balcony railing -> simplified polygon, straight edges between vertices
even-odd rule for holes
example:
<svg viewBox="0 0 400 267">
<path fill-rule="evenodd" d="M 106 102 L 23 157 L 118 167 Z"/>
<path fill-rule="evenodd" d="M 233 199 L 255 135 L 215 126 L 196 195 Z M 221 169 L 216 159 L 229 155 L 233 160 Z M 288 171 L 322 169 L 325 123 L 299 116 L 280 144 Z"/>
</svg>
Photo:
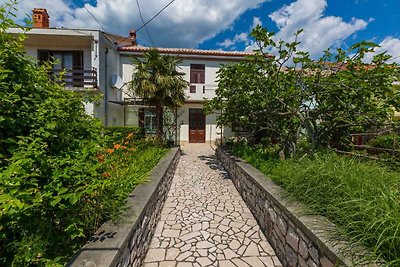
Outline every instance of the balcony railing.
<svg viewBox="0 0 400 267">
<path fill-rule="evenodd" d="M 60 79 L 60 83 L 64 83 L 66 88 L 97 88 L 98 84 L 97 75 L 97 69 L 93 67 L 67 67 L 63 68 L 52 68 L 51 78 L 60 77 L 62 74 L 62 79 Z"/>
</svg>

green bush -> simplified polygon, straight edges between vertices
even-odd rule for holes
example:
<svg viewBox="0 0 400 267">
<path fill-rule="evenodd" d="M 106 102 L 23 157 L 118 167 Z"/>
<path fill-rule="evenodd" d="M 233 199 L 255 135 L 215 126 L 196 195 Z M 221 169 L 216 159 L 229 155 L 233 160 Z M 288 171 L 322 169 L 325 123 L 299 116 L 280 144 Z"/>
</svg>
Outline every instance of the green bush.
<svg viewBox="0 0 400 267">
<path fill-rule="evenodd" d="M 144 128 L 136 127 L 112 126 L 114 127 L 105 127 L 103 131 L 104 131 L 104 135 L 110 137 L 110 141 L 118 142 L 130 134 L 134 135 L 135 140 L 140 140 L 144 138 L 145 136 Z"/>
<path fill-rule="evenodd" d="M 38 66 L 36 62 L 26 57 L 23 46 L 24 35 L 12 35 L 7 33 L 7 28 L 16 26 L 12 20 L 12 13 L 5 10 L 14 10 L 13 4 L 0 5 L 0 266 L 44 266 L 63 265 L 70 257 L 104 221 L 113 218 L 129 192 L 140 182 L 164 154 L 166 149 L 140 144 L 131 136 L 124 139 L 120 135 L 119 144 L 106 150 L 108 138 L 102 138 L 103 128 L 99 121 L 85 114 L 82 97 L 73 92 L 65 90 L 63 86 L 48 78 L 48 66 Z"/>
<path fill-rule="evenodd" d="M 399 150 L 400 148 L 400 136 L 399 134 L 391 133 L 393 134 L 389 134 L 376 137 L 370 140 L 367 144 L 368 145 L 374 147 L 390 149 Z"/>
<path fill-rule="evenodd" d="M 289 195 L 306 204 L 313 213 L 325 216 L 337 225 L 341 232 L 354 242 L 368 247 L 372 252 L 373 259 L 384 259 L 391 266 L 400 266 L 400 173 L 389 170 L 373 162 L 364 163 L 356 159 L 338 155 L 331 152 L 320 152 L 308 157 L 279 161 L 275 155 L 260 147 L 250 147 L 246 145 L 231 145 L 232 151 L 259 169 L 287 191 Z"/>
</svg>

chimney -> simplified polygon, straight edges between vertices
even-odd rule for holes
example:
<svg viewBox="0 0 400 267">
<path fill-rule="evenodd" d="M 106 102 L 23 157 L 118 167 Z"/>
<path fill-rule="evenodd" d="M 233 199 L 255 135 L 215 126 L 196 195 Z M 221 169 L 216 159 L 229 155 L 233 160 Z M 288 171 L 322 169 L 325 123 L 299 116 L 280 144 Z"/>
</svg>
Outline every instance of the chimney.
<svg viewBox="0 0 400 267">
<path fill-rule="evenodd" d="M 129 31 L 129 36 L 133 46 L 137 46 L 136 33 L 136 31 L 132 29 L 132 30 Z"/>
<path fill-rule="evenodd" d="M 49 16 L 46 9 L 42 8 L 34 8 L 32 12 L 33 12 L 32 18 L 33 22 L 33 27 L 38 28 L 49 28 Z"/>
</svg>

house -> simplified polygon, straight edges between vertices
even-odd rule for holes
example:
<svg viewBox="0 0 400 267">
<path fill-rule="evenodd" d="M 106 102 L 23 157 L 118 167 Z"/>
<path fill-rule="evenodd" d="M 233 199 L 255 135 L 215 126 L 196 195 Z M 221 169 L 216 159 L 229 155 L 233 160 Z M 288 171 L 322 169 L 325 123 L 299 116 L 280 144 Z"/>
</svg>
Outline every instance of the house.
<svg viewBox="0 0 400 267">
<path fill-rule="evenodd" d="M 135 69 L 132 59 L 143 57 L 144 52 L 152 48 L 137 45 L 136 33 L 132 30 L 127 37 L 107 33 L 99 30 L 89 29 L 71 29 L 50 27 L 50 17 L 45 8 L 35 8 L 32 15 L 33 27 L 26 32 L 25 49 L 29 56 L 41 62 L 54 61 L 52 75 L 56 75 L 63 71 L 65 72 L 64 82 L 66 89 L 81 92 L 101 93 L 103 99 L 97 104 L 89 102 L 85 103 L 86 112 L 101 120 L 105 126 L 137 126 L 144 127 L 149 134 L 155 131 L 155 113 L 153 109 L 145 105 L 142 100 L 129 94 L 127 85 L 132 79 Z M 179 67 L 185 74 L 185 78 L 190 84 L 185 91 L 187 98 L 185 105 L 177 111 L 177 118 L 174 118 L 174 123 L 175 138 L 182 142 L 194 142 L 198 143 L 213 142 L 218 139 L 231 136 L 233 131 L 228 127 L 217 127 L 217 114 L 205 115 L 203 109 L 204 99 L 210 99 L 215 96 L 217 72 L 222 64 L 232 64 L 240 62 L 253 53 L 245 52 L 171 48 L 154 48 L 164 55 L 173 55 L 183 60 Z M 13 28 L 8 31 L 15 34 L 24 32 L 18 28 Z"/>
<path fill-rule="evenodd" d="M 52 75 L 58 75 L 61 71 L 65 72 L 65 89 L 79 92 L 94 93 L 102 93 L 104 99 L 97 105 L 90 102 L 85 103 L 86 112 L 100 119 L 106 124 L 109 111 L 107 103 L 109 99 L 117 99 L 115 91 L 111 90 L 109 85 L 113 76 L 118 74 L 118 68 L 119 53 L 115 44 L 115 39 L 123 37 L 110 35 L 101 31 L 92 29 L 76 29 L 58 28 L 50 27 L 50 17 L 46 9 L 38 8 L 34 8 L 32 17 L 33 27 L 26 32 L 26 39 L 24 45 L 27 55 L 34 59 L 38 60 L 40 64 L 44 62 L 50 61 L 54 62 Z M 19 28 L 11 28 L 8 32 L 16 34 L 25 32 Z"/>
<path fill-rule="evenodd" d="M 179 127 L 179 140 L 183 142 L 202 143 L 228 137 L 232 135 L 230 127 L 217 128 L 217 114 L 204 115 L 203 104 L 206 99 L 210 99 L 215 96 L 217 73 L 222 64 L 228 64 L 237 63 L 252 53 L 242 52 L 233 52 L 191 49 L 171 48 L 155 48 L 163 55 L 171 55 L 180 58 L 182 61 L 179 66 L 182 72 L 185 73 L 185 78 L 189 83 L 189 87 L 185 90 L 187 99 L 185 104 L 178 112 L 177 123 Z M 155 111 L 148 110 L 144 112 L 140 109 L 135 109 L 134 105 L 129 105 L 129 96 L 125 87 L 123 91 L 124 101 L 118 103 L 125 107 L 125 116 L 124 125 L 142 126 L 140 123 L 140 117 L 144 115 L 144 128 L 155 131 Z M 144 52 L 152 48 L 133 45 L 118 47 L 124 83 L 130 82 L 135 71 L 132 62 L 132 58 L 141 58 Z"/>
</svg>

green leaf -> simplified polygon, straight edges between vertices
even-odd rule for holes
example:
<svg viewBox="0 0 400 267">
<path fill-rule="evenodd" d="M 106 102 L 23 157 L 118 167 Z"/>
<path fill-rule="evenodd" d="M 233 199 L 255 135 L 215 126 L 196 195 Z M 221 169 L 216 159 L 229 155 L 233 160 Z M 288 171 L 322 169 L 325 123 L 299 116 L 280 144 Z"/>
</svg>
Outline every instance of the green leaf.
<svg viewBox="0 0 400 267">
<path fill-rule="evenodd" d="M 51 206 L 53 206 L 53 207 L 57 205 L 61 200 L 61 197 L 59 196 L 55 196 L 53 200 L 50 202 Z"/>
</svg>

